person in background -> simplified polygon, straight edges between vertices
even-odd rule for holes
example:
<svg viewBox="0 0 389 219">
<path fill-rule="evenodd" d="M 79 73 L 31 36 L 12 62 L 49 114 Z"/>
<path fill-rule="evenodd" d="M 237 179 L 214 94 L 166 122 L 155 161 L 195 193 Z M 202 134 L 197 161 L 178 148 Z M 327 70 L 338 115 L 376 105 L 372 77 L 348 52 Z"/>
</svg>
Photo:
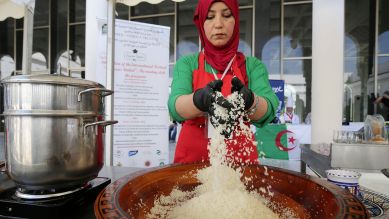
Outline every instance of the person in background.
<svg viewBox="0 0 389 219">
<path fill-rule="evenodd" d="M 289 96 L 287 100 L 285 111 L 285 112 L 281 117 L 281 119 L 282 123 L 295 124 L 300 124 L 300 119 L 298 115 L 294 113 L 294 101 L 292 96 Z"/>
<path fill-rule="evenodd" d="M 175 121 L 173 121 L 171 125 L 170 123 L 169 130 L 169 142 L 171 143 L 175 143 L 177 130 L 177 122 Z"/>
<path fill-rule="evenodd" d="M 389 109 L 389 91 L 385 91 L 384 94 L 376 99 L 375 99 L 374 103 L 377 104 L 382 103 L 385 107 Z M 389 121 L 389 113 L 386 114 L 388 115 L 384 115 L 386 121 Z"/>
<path fill-rule="evenodd" d="M 311 112 L 309 112 L 306 117 L 305 120 L 305 124 L 311 124 Z"/>
<path fill-rule="evenodd" d="M 175 65 L 168 104 L 169 112 L 172 118 L 182 124 L 175 151 L 174 163 L 186 163 L 205 162 L 209 161 L 207 146 L 209 142 L 207 116 L 215 117 L 213 104 L 215 103 L 230 111 L 231 104 L 224 98 L 235 91 L 243 96 L 244 104 L 250 120 L 253 125 L 260 127 L 273 120 L 278 104 L 278 100 L 269 83 L 267 70 L 262 62 L 254 57 L 245 57 L 242 53 L 237 51 L 239 42 L 239 6 L 237 0 L 199 0 L 193 20 L 198 30 L 203 48 L 201 52 L 180 58 Z M 225 140 L 231 157 L 236 161 L 243 160 L 258 164 L 258 153 L 255 144 L 245 145 L 253 153 L 239 153 L 240 142 L 244 141 L 244 136 L 239 137 L 232 133 L 229 139 Z M 216 96 L 217 90 L 222 93 L 224 97 Z"/>
</svg>

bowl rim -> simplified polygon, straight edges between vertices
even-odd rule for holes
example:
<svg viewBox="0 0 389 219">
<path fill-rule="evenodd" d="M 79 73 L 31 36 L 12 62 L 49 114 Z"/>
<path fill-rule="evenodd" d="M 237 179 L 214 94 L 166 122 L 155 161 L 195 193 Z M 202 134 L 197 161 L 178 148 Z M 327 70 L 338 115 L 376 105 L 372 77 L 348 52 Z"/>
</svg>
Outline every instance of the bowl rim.
<svg viewBox="0 0 389 219">
<path fill-rule="evenodd" d="M 129 181 L 148 173 L 156 172 L 166 168 L 178 168 L 188 166 L 193 166 L 197 168 L 203 168 L 209 165 L 209 163 L 195 163 L 193 164 L 171 164 L 160 167 L 155 167 L 138 171 L 124 176 L 113 182 L 100 192 L 95 201 L 94 206 L 94 213 L 97 218 L 108 218 L 104 216 L 116 215 L 116 218 L 131 218 L 127 212 L 120 208 L 112 208 L 112 206 L 120 206 L 118 200 L 119 192 Z M 333 217 L 336 218 L 342 218 L 353 213 L 348 211 L 347 210 L 341 211 L 341 209 L 345 209 L 352 202 L 353 207 L 358 206 L 364 211 L 364 218 L 370 218 L 367 210 L 360 200 L 350 193 L 342 188 L 334 184 L 329 182 L 325 179 L 312 176 L 294 171 L 266 165 L 256 164 L 252 165 L 243 165 L 247 167 L 253 166 L 256 167 L 268 168 L 268 171 L 273 170 L 279 171 L 291 175 L 307 179 L 319 185 L 332 194 L 338 204 L 339 208 L 338 214 Z M 105 202 L 104 206 L 100 205 Z"/>
<path fill-rule="evenodd" d="M 353 178 L 357 179 L 361 177 L 361 173 L 360 173 L 356 171 L 344 169 L 330 169 L 325 171 L 327 175 L 327 177 L 329 176 L 333 176 L 341 178 Z"/>
</svg>

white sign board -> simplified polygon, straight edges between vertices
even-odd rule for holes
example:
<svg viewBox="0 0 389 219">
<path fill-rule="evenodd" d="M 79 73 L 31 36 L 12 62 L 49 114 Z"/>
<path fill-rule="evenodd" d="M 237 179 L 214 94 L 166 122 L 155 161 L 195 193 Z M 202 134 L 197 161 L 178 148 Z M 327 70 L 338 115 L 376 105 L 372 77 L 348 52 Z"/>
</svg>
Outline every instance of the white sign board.
<svg viewBox="0 0 389 219">
<path fill-rule="evenodd" d="M 114 126 L 113 151 L 113 165 L 137 167 L 152 167 L 166 164 L 169 162 L 168 137 L 167 138 L 169 121 L 167 109 L 169 69 L 169 40 L 170 28 L 166 27 L 122 20 L 116 20 L 115 39 L 114 108 L 114 119 L 120 122 Z"/>
<path fill-rule="evenodd" d="M 117 166 L 140 167 L 152 167 L 169 164 L 169 152 L 168 131 L 169 121 L 167 105 L 168 94 L 169 66 L 169 51 L 170 27 L 149 24 L 117 19 L 115 23 L 115 62 L 114 77 L 113 81 L 114 85 L 114 92 L 113 96 L 114 100 L 114 119 L 120 122 L 113 127 L 113 165 Z M 98 58 L 101 67 L 106 65 L 105 59 L 101 52 L 104 49 L 98 49 Z"/>
</svg>

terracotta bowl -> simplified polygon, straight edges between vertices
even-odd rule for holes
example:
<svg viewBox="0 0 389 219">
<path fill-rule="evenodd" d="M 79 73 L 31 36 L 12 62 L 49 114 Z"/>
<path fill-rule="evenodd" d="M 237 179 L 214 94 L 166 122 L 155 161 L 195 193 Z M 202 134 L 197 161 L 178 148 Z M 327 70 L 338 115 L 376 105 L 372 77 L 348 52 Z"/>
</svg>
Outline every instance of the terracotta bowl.
<svg viewBox="0 0 389 219">
<path fill-rule="evenodd" d="M 282 208 L 288 208 L 301 218 L 369 218 L 369 213 L 362 203 L 350 193 L 339 187 L 322 179 L 312 177 L 294 172 L 272 167 L 267 167 L 259 165 L 243 167 L 243 173 L 244 177 L 252 177 L 253 181 L 246 188 L 254 188 L 260 193 L 259 188 L 271 185 L 271 190 L 275 195 L 269 199 Z M 94 210 L 97 218 L 144 218 L 153 206 L 154 199 L 162 195 L 169 195 L 175 185 L 182 190 L 185 191 L 191 190 L 199 184 L 193 173 L 207 165 L 203 164 L 192 164 L 190 165 L 174 165 L 142 171 L 123 177 L 106 187 L 106 189 L 100 193 L 95 202 Z M 272 210 L 278 213 L 278 208 Z M 139 204 L 142 199 L 142 208 Z"/>
</svg>

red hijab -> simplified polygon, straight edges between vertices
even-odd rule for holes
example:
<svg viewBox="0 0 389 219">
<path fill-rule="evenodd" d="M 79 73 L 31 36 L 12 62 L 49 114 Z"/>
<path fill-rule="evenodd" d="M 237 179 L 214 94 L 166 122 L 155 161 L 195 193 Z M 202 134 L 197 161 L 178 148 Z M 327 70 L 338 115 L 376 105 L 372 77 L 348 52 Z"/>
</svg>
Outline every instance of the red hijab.
<svg viewBox="0 0 389 219">
<path fill-rule="evenodd" d="M 242 53 L 237 51 L 239 43 L 239 6 L 237 0 L 198 0 L 198 3 L 193 20 L 198 29 L 202 45 L 204 48 L 205 58 L 207 62 L 213 67 L 220 72 L 223 72 L 234 55 L 236 54 L 235 58 L 242 73 L 245 78 L 247 84 L 245 64 L 245 58 Z M 235 20 L 234 32 L 231 38 L 227 44 L 222 47 L 217 47 L 213 46 L 211 42 L 207 40 L 204 30 L 204 25 L 210 6 L 215 2 L 222 2 L 226 4 L 230 9 Z"/>
</svg>

